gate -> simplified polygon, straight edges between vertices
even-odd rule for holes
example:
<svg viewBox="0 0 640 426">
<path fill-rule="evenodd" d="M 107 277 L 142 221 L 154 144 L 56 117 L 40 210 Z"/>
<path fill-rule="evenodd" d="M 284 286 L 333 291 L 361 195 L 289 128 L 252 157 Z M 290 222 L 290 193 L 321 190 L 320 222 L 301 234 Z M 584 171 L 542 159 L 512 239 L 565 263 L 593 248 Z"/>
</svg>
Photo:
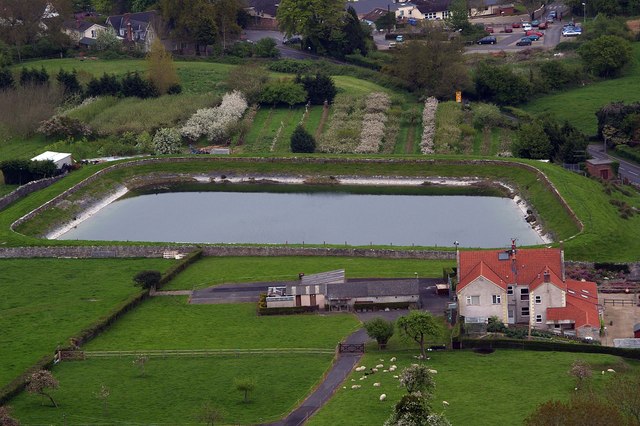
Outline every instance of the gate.
<svg viewBox="0 0 640 426">
<path fill-rule="evenodd" d="M 346 344 L 340 343 L 338 349 L 340 354 L 341 353 L 350 353 L 363 354 L 365 351 L 365 344 Z"/>
</svg>

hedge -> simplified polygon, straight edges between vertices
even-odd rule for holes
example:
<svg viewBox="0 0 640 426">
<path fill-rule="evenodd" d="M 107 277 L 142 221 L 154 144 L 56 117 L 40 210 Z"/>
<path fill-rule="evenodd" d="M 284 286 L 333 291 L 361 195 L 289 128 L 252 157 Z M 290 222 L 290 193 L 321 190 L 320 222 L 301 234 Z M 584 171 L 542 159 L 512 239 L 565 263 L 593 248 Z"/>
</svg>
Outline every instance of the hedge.
<svg viewBox="0 0 640 426">
<path fill-rule="evenodd" d="M 289 315 L 298 314 L 318 312 L 319 308 L 316 304 L 316 306 L 305 306 L 283 307 L 276 307 L 272 308 L 258 307 L 258 315 Z"/>
<path fill-rule="evenodd" d="M 96 337 L 104 331 L 120 317 L 138 305 L 144 300 L 149 297 L 149 290 L 145 290 L 131 296 L 115 308 L 107 315 L 101 318 L 69 339 L 72 344 L 70 347 L 60 348 L 60 350 L 75 350 L 76 346 L 80 346 Z M 22 391 L 26 385 L 26 381 L 33 372 L 45 369 L 50 369 L 53 365 L 53 355 L 45 355 L 25 372 L 5 386 L 0 391 L 0 405 L 8 401 Z M 165 272 L 160 281 L 159 287 L 167 283 L 183 270 L 202 256 L 202 250 L 196 250 Z"/>
<path fill-rule="evenodd" d="M 640 164 L 640 151 L 629 147 L 625 145 L 619 145 L 615 147 L 615 153 L 619 156 L 626 159 Z"/>
<path fill-rule="evenodd" d="M 493 349 L 497 348 L 548 351 L 570 352 L 591 353 L 598 353 L 614 355 L 628 358 L 640 360 L 640 350 L 634 349 L 619 348 L 607 346 L 588 344 L 577 344 L 528 340 L 493 339 L 489 340 L 479 339 L 461 339 L 462 348 L 469 349 Z"/>
<path fill-rule="evenodd" d="M 414 302 L 392 302 L 390 303 L 357 303 L 353 306 L 355 311 L 361 311 L 365 310 L 370 311 L 375 311 L 387 309 L 402 309 L 417 308 L 416 303 Z"/>
</svg>

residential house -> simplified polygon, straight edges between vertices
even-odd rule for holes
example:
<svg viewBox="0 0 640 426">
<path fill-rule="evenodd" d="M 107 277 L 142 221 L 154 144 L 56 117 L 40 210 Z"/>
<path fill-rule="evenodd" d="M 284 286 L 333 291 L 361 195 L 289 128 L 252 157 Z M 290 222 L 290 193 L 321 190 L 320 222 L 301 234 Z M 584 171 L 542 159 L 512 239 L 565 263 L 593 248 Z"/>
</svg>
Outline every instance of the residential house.
<svg viewBox="0 0 640 426">
<path fill-rule="evenodd" d="M 247 0 L 245 9 L 251 18 L 249 24 L 249 29 L 277 30 L 278 27 L 276 18 L 278 3 L 276 0 Z"/>
<path fill-rule="evenodd" d="M 109 16 L 106 21 L 107 26 L 113 29 L 118 37 L 123 38 L 123 43 L 131 48 L 137 48 L 144 52 L 148 52 L 153 42 L 159 35 L 161 24 L 161 18 L 157 11 L 146 11 L 148 12 L 130 13 L 119 15 Z M 179 46 L 168 45 L 164 40 L 165 48 L 172 51 L 177 50 Z"/>
<path fill-rule="evenodd" d="M 514 242 L 508 250 L 458 251 L 457 255 L 458 267 L 458 281 L 456 289 L 460 315 L 469 323 L 486 323 L 489 317 L 496 316 L 506 324 L 524 324 L 534 328 L 584 338 L 599 339 L 600 319 L 596 283 L 573 280 L 565 277 L 563 250 L 550 248 L 534 249 L 517 249 Z"/>
<path fill-rule="evenodd" d="M 441 20 L 446 19 L 449 15 L 449 7 L 451 3 L 451 0 L 417 0 L 410 3 L 405 3 L 399 6 L 396 12 L 396 18 L 404 20 L 414 19 L 419 20 Z"/>
<path fill-rule="evenodd" d="M 95 44 L 99 33 L 109 30 L 105 26 L 82 20 L 74 20 L 70 21 L 66 21 L 63 26 L 63 31 L 76 43 L 81 47 L 89 48 Z"/>
<path fill-rule="evenodd" d="M 357 16 L 362 20 L 364 17 L 366 15 L 377 9 L 387 11 L 393 12 L 395 13 L 399 6 L 404 3 L 392 0 L 361 0 L 357 1 L 347 1 L 344 8 L 351 7 L 356 11 Z"/>
<path fill-rule="evenodd" d="M 469 11 L 469 15 L 473 17 L 482 16 L 492 15 L 496 16 L 509 15 L 514 15 L 514 5 L 512 4 L 504 3 L 504 0 L 480 0 L 478 1 L 474 1 L 469 3 L 470 7 Z"/>
</svg>

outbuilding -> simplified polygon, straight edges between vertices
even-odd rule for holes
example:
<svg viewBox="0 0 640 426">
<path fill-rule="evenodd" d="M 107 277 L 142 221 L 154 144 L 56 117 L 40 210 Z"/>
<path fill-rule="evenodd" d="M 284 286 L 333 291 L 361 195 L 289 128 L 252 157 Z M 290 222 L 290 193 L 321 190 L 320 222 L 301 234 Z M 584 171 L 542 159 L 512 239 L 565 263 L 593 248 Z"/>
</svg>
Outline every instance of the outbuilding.
<svg viewBox="0 0 640 426">
<path fill-rule="evenodd" d="M 57 169 L 61 169 L 66 166 L 69 167 L 73 164 L 72 155 L 71 153 L 64 153 L 49 151 L 47 151 L 37 156 L 32 158 L 31 157 L 31 161 L 52 161 L 56 165 Z"/>
<path fill-rule="evenodd" d="M 640 323 L 638 323 L 634 325 L 634 338 L 640 338 Z"/>
<path fill-rule="evenodd" d="M 608 180 L 615 179 L 616 175 L 615 171 L 613 167 L 614 161 L 607 159 L 590 159 L 586 161 L 586 166 L 588 173 L 592 176 L 600 178 L 604 180 Z"/>
</svg>

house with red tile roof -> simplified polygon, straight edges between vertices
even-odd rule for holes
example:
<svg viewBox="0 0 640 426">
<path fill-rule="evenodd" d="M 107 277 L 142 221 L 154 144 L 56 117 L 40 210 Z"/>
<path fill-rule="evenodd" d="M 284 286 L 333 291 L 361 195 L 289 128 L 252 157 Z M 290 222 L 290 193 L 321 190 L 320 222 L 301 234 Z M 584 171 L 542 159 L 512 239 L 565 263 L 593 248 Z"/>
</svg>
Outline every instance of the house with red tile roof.
<svg viewBox="0 0 640 426">
<path fill-rule="evenodd" d="M 489 317 L 496 316 L 506 324 L 527 324 L 533 328 L 586 338 L 599 339 L 600 319 L 597 288 L 595 283 L 569 279 L 565 277 L 563 250 L 554 248 L 518 249 L 513 241 L 511 248 L 504 250 L 458 251 L 457 256 L 458 270 L 456 291 L 460 315 L 469 323 L 486 323 Z"/>
</svg>

